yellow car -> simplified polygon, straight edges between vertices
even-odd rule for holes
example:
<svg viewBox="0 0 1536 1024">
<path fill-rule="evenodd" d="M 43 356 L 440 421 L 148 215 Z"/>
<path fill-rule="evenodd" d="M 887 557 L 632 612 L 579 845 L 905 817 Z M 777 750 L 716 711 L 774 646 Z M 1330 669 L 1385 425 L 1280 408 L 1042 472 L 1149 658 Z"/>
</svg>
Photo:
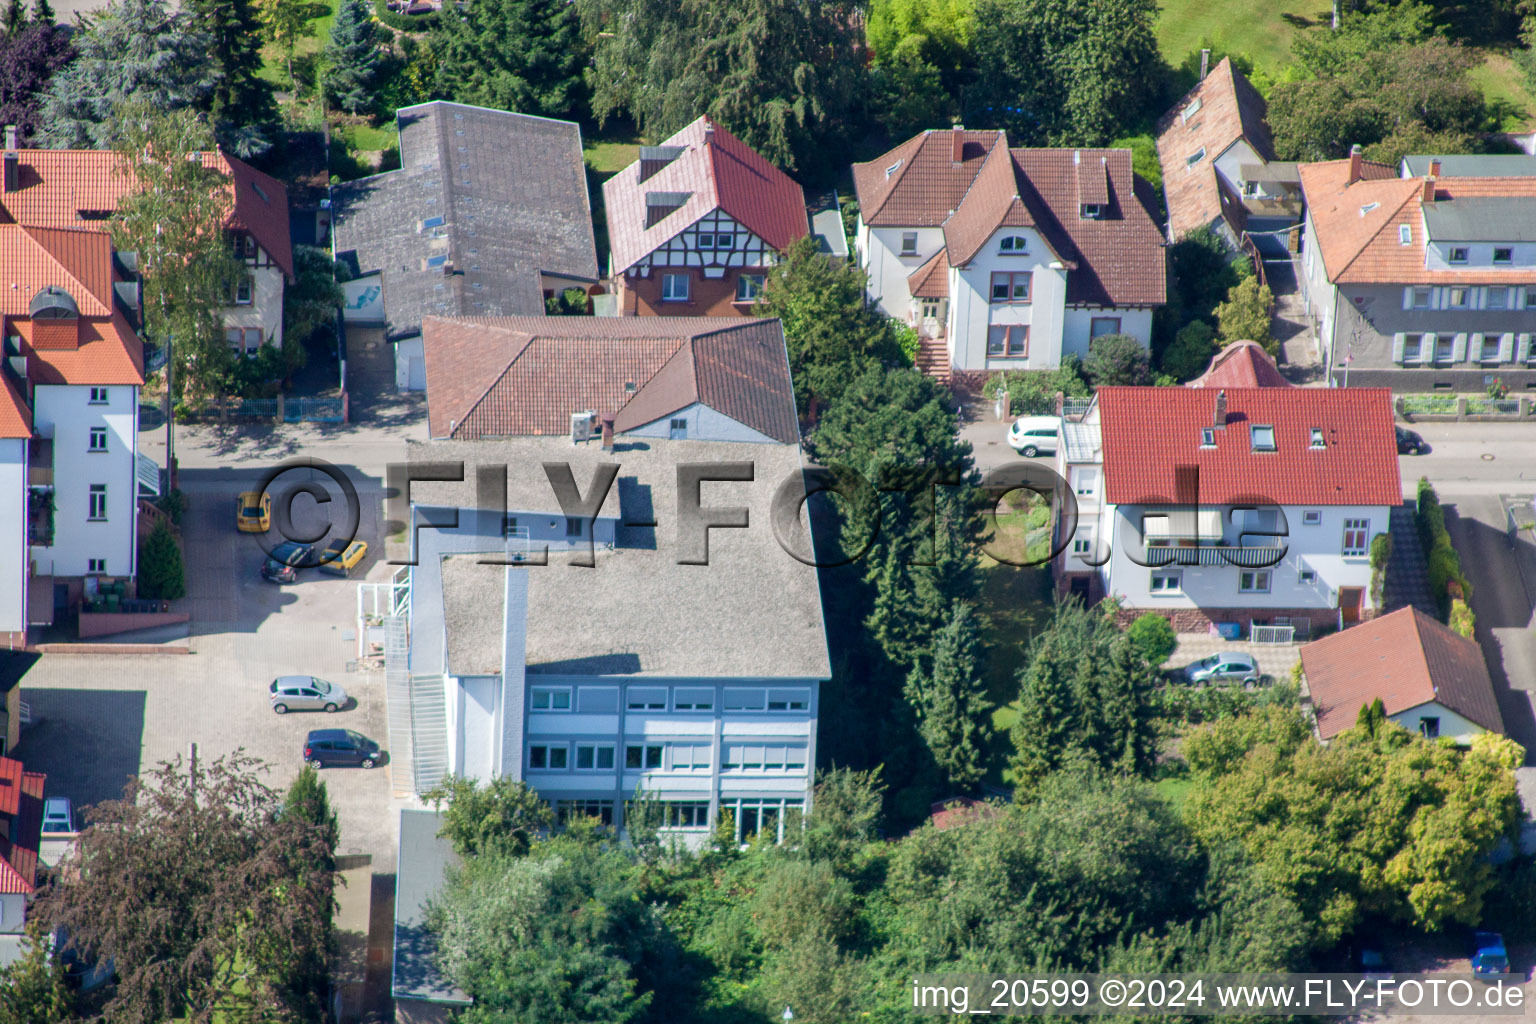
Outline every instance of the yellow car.
<svg viewBox="0 0 1536 1024">
<path fill-rule="evenodd" d="M 265 533 L 271 528 L 271 499 L 268 493 L 244 492 L 238 496 L 236 504 L 236 519 L 237 529 L 242 532 Z"/>
<path fill-rule="evenodd" d="M 349 541 L 333 540 L 322 553 L 320 569 L 336 575 L 345 576 L 363 560 L 367 551 L 367 543 L 360 540 Z"/>
</svg>

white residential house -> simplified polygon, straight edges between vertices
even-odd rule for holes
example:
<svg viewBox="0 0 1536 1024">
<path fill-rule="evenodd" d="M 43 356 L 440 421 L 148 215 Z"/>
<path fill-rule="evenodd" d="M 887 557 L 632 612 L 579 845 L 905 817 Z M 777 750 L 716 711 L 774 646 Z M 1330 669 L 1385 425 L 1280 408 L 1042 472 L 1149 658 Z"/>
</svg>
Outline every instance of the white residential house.
<svg viewBox="0 0 1536 1024">
<path fill-rule="evenodd" d="M 1149 186 L 1133 175 L 1129 150 L 1010 149 L 1003 132 L 956 129 L 924 132 L 877 159 L 853 166 L 861 213 L 854 244 L 868 277 L 869 300 L 885 313 L 917 327 L 935 372 L 1055 368 L 1066 355 L 1085 356 L 1092 337 L 1123 332 L 1150 344 L 1152 311 L 1166 300 L 1163 236 L 1148 212 Z"/>
<path fill-rule="evenodd" d="M 1242 382 L 1255 376 L 1249 366 L 1219 368 L 1185 388 L 1101 387 L 1083 420 L 1065 422 L 1057 464 L 1079 502 L 1075 534 L 1069 516 L 1059 516 L 1056 570 L 1061 588 L 1092 601 L 1113 595 L 1127 621 L 1151 610 L 1167 617 L 1179 632 L 1205 631 L 1214 623 L 1237 623 L 1245 634 L 1254 625 L 1293 626 L 1299 636 L 1316 627 L 1347 625 L 1373 616 L 1369 548 L 1373 537 L 1388 530 L 1390 507 L 1402 501 L 1390 393 L 1385 389 L 1315 389 Z"/>
<path fill-rule="evenodd" d="M 51 624 L 56 608 L 71 607 L 103 581 L 135 576 L 137 501 L 140 492 L 159 493 L 159 468 L 137 452 L 138 392 L 143 379 L 142 347 L 128 319 L 137 309 L 137 283 L 124 278 L 106 233 L 92 230 L 38 229 L 13 225 L 0 226 L 0 257 L 23 278 L 0 302 L 4 325 L 5 360 L 0 398 L 0 509 L 0 570 L 8 581 L 0 585 L 0 638 L 13 646 L 24 643 L 27 627 Z"/>
</svg>

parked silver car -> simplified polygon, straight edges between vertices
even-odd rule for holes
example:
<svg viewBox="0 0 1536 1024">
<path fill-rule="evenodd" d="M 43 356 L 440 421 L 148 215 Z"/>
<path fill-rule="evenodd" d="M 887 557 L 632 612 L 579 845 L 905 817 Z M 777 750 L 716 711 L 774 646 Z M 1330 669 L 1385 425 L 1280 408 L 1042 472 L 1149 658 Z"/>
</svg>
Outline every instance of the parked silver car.
<svg viewBox="0 0 1536 1024">
<path fill-rule="evenodd" d="M 269 694 L 274 712 L 284 714 L 291 710 L 321 710 L 334 713 L 347 704 L 347 695 L 341 687 L 315 677 L 294 675 L 281 677 L 274 680 L 269 687 Z"/>
<path fill-rule="evenodd" d="M 1255 661 L 1250 655 L 1238 652 L 1220 652 L 1190 664 L 1184 668 L 1185 679 L 1191 683 L 1240 681 L 1247 685 L 1258 684 L 1261 674 Z"/>
</svg>

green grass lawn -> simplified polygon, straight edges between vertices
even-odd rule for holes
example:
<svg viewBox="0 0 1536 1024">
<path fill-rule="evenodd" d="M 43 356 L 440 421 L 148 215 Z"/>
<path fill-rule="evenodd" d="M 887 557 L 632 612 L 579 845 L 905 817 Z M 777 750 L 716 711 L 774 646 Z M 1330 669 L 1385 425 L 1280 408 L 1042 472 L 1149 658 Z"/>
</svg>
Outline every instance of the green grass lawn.
<svg viewBox="0 0 1536 1024">
<path fill-rule="evenodd" d="M 341 126 L 335 131 L 344 138 L 349 148 L 355 151 L 381 151 L 399 144 L 395 122 L 390 120 L 377 127 L 370 126 L 366 124 L 351 124 Z"/>
<path fill-rule="evenodd" d="M 1247 55 L 1258 68 L 1272 75 L 1290 62 L 1292 41 L 1297 32 L 1312 25 L 1331 24 L 1331 5 L 1329 0 L 1226 0 L 1217 4 L 1207 0 L 1164 0 L 1156 25 L 1159 47 L 1170 64 L 1176 67 L 1193 56 L 1196 73 L 1201 44 L 1213 46 L 1220 51 Z"/>
<path fill-rule="evenodd" d="M 633 163 L 638 158 L 639 142 L 637 138 L 623 139 L 607 139 L 583 138 L 583 151 L 585 163 L 597 174 L 606 177 Z"/>
<path fill-rule="evenodd" d="M 1497 118 L 1499 130 L 1517 132 L 1528 130 L 1536 118 L 1536 100 L 1526 83 L 1524 75 L 1507 54 L 1492 50 L 1486 50 L 1483 62 L 1472 70 L 1471 79 L 1481 90 Z"/>
<path fill-rule="evenodd" d="M 330 30 L 339 6 L 339 0 L 315 0 L 310 5 L 315 16 L 309 24 L 308 33 L 295 44 L 294 61 L 296 67 L 313 58 L 322 49 L 329 37 Z M 262 47 L 263 64 L 259 76 L 285 92 L 290 86 L 286 55 L 277 47 L 269 43 Z"/>
<path fill-rule="evenodd" d="M 992 717 L 994 736 L 988 761 L 999 766 L 1005 763 L 1012 749 L 1008 732 L 1017 717 L 1017 670 L 1024 662 L 1028 645 L 1049 620 L 1052 613 L 1052 584 L 1048 568 L 1015 567 L 984 560 L 978 606 L 984 638 L 989 654 L 985 677 L 988 699 L 994 706 Z M 1001 786 L 1004 782 L 999 767 L 989 775 L 987 782 Z"/>
</svg>

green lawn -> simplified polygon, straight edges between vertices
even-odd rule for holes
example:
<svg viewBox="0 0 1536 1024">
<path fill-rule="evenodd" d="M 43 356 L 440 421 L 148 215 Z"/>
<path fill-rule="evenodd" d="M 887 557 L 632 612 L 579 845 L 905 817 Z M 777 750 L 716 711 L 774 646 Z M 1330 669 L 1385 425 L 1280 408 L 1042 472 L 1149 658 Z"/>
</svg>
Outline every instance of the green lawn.
<svg viewBox="0 0 1536 1024">
<path fill-rule="evenodd" d="M 1225 0 L 1217 4 L 1209 0 L 1163 0 L 1156 27 L 1159 46 L 1166 59 L 1176 67 L 1192 56 L 1196 73 L 1201 45 L 1214 46 L 1218 51 L 1247 55 L 1263 71 L 1273 74 L 1290 62 L 1292 41 L 1299 30 L 1312 25 L 1331 24 L 1331 5 L 1328 0 Z"/>
<path fill-rule="evenodd" d="M 314 18 L 309 24 L 309 31 L 295 44 L 294 61 L 296 68 L 313 59 L 328 40 L 331 26 L 339 6 L 339 0 L 313 0 L 310 5 Z M 263 65 L 259 75 L 281 90 L 286 91 L 290 85 L 286 55 L 275 46 L 269 43 L 262 47 Z"/>
<path fill-rule="evenodd" d="M 1048 569 L 1015 567 L 988 561 L 980 571 L 981 587 L 978 602 L 984 640 L 989 654 L 986 672 L 987 697 L 995 709 L 992 715 L 994 738 L 989 759 L 993 765 L 1004 765 L 1012 749 L 1008 732 L 1018 715 L 1013 703 L 1017 696 L 1017 670 L 1024 662 L 1028 645 L 1049 620 L 1052 612 L 1052 584 Z M 987 781 L 993 784 L 1004 784 L 1000 769 L 994 769 Z"/>
<path fill-rule="evenodd" d="M 336 132 L 346 140 L 349 149 L 356 151 L 381 151 L 399 144 L 395 122 L 390 120 L 377 127 L 361 124 L 352 124 L 340 126 Z"/>
<path fill-rule="evenodd" d="M 1472 70 L 1471 79 L 1480 88 L 1498 120 L 1500 130 L 1515 132 L 1528 130 L 1536 119 L 1536 98 L 1530 90 L 1521 71 L 1506 53 L 1488 50 L 1483 63 Z"/>
<path fill-rule="evenodd" d="M 639 143 L 637 139 L 605 139 L 583 138 L 583 150 L 585 163 L 595 173 L 605 177 L 614 173 L 634 162 L 638 157 Z"/>
</svg>

